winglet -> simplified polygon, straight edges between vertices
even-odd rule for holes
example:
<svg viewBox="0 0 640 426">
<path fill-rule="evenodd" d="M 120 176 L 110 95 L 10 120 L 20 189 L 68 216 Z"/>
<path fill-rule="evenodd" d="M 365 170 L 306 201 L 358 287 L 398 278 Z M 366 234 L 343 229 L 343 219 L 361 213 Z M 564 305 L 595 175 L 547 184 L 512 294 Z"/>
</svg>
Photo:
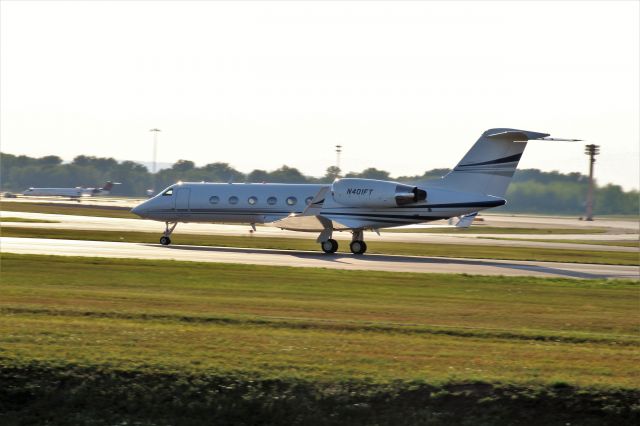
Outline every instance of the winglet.
<svg viewBox="0 0 640 426">
<path fill-rule="evenodd" d="M 318 215 L 322 208 L 325 198 L 326 194 L 330 188 L 329 186 L 325 186 L 320 189 L 309 204 L 301 214 L 303 216 Z"/>
<path fill-rule="evenodd" d="M 468 228 L 473 222 L 478 213 L 479 212 L 475 212 L 462 216 L 458 222 L 455 226 L 455 227 L 462 228 Z"/>
</svg>

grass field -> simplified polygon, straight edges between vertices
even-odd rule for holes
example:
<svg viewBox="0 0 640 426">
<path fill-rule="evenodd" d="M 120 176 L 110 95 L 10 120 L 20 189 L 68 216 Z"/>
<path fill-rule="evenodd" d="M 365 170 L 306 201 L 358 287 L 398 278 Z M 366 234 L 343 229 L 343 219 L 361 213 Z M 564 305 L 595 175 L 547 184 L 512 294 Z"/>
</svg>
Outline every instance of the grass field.
<svg viewBox="0 0 640 426">
<path fill-rule="evenodd" d="M 552 239 L 554 240 L 547 239 L 525 238 L 527 239 L 514 238 L 486 237 L 488 238 L 497 240 L 518 241 L 547 242 L 548 243 L 566 243 L 577 244 L 600 245 L 612 246 L 629 247 L 640 247 L 640 241 L 620 240 L 586 240 L 564 239 Z"/>
<path fill-rule="evenodd" d="M 429 244 L 376 241 L 368 243 L 368 253 L 420 256 L 495 259 L 582 263 L 625 265 L 639 265 L 640 261 L 638 253 L 624 252 L 584 250 L 571 250 L 547 248 L 495 246 L 464 244 Z M 198 235 L 174 233 L 172 237 L 173 244 L 274 249 L 305 250 L 318 251 L 318 244 L 313 240 L 309 239 L 236 236 Z M 75 239 L 82 240 L 128 242 L 157 243 L 160 234 L 142 232 L 70 230 L 16 227 L 4 227 L 1 234 L 6 237 Z M 348 250 L 346 242 L 342 242 L 342 251 Z"/>
<path fill-rule="evenodd" d="M 25 218 L 13 217 L 0 217 L 0 223 L 3 222 L 13 222 L 34 223 L 59 223 L 59 221 L 50 220 L 36 219 Z"/>
<path fill-rule="evenodd" d="M 607 232 L 606 228 L 552 228 L 508 227 L 496 227 L 481 225 L 473 225 L 468 228 L 457 228 L 453 227 L 447 228 L 389 228 L 382 230 L 382 232 L 419 233 L 474 234 L 544 234 L 553 235 L 576 234 L 597 234 Z"/>
<path fill-rule="evenodd" d="M 0 401 L 23 388 L 34 398 L 52 386 L 64 395 L 86 402 L 112 396 L 136 412 L 155 403 L 163 413 L 158 394 L 172 407 L 184 403 L 173 413 L 186 424 L 188 403 L 208 394 L 204 406 L 218 408 L 226 391 L 213 389 L 236 389 L 242 396 L 232 402 L 247 416 L 252 409 L 271 417 L 283 403 L 293 413 L 311 413 L 311 417 L 286 417 L 291 424 L 346 424 L 461 424 L 459 409 L 476 416 L 465 424 L 495 424 L 495 419 L 522 415 L 523 410 L 549 405 L 550 423 L 599 412 L 594 421 L 573 424 L 616 424 L 638 418 L 639 408 L 630 402 L 639 396 L 638 281 L 575 280 L 347 271 L 275 267 L 3 254 L 0 298 L 0 378 L 11 385 L 0 390 Z M 341 422 L 313 423 L 313 413 L 333 412 Z M 44 397 L 28 414 L 61 409 Z M 12 400 L 15 407 L 5 417 L 9 419 L 23 407 Z M 492 415 L 494 422 L 478 422 L 482 416 Z M 358 403 L 370 409 L 358 410 Z"/>
<path fill-rule="evenodd" d="M 218 369 L 226 371 L 245 370 L 266 376 L 283 374 L 312 379 L 353 377 L 385 382 L 396 378 L 446 381 L 458 377 L 495 381 L 551 383 L 558 380 L 578 385 L 634 386 L 640 376 L 632 367 L 639 342 L 637 316 L 639 284 L 632 281 L 593 281 L 452 275 L 408 274 L 236 265 L 40 256 L 3 254 L 0 308 L 3 312 L 2 345 L 23 358 L 98 361 L 138 367 L 145 359 L 168 368 Z M 572 357 L 582 355 L 584 365 L 570 365 Z M 482 349 L 470 356 L 467 343 Z M 509 363 L 495 363 L 497 354 L 502 354 Z"/>
<path fill-rule="evenodd" d="M 1 211 L 7 211 L 37 213 L 52 214 L 75 215 L 101 217 L 126 218 L 138 219 L 139 217 L 131 213 L 129 208 L 121 207 L 105 207 L 89 206 L 80 204 L 76 205 L 68 205 L 52 203 L 39 203 L 3 202 L 1 205 Z"/>
</svg>

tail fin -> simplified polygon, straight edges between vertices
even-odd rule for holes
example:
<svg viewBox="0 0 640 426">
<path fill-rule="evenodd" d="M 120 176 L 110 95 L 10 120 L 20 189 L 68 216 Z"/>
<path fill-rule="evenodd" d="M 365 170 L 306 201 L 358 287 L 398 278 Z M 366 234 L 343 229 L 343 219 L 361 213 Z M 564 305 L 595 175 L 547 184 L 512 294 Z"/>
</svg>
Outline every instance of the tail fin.
<svg viewBox="0 0 640 426">
<path fill-rule="evenodd" d="M 102 191 L 107 192 L 111 191 L 111 190 L 113 187 L 113 182 L 109 181 L 107 181 L 102 188 L 100 188 Z"/>
<path fill-rule="evenodd" d="M 503 197 L 511 181 L 528 140 L 554 140 L 577 141 L 573 139 L 562 139 L 548 138 L 549 134 L 506 128 L 497 128 L 485 131 L 478 140 L 451 172 L 439 180 L 429 181 L 429 185 L 448 189 Z"/>
</svg>

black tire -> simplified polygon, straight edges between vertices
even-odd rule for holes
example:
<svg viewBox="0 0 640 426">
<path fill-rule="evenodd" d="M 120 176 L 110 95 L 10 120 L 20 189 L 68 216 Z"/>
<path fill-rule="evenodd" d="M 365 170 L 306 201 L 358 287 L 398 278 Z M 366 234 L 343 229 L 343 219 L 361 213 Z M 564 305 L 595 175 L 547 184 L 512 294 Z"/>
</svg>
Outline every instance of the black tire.
<svg viewBox="0 0 640 426">
<path fill-rule="evenodd" d="M 357 241 L 352 241 L 350 245 L 350 248 L 353 254 L 359 255 L 365 253 L 367 249 L 367 245 L 364 241 L 356 240 Z"/>
<path fill-rule="evenodd" d="M 321 248 L 324 252 L 328 254 L 332 254 L 336 252 L 338 249 L 338 245 L 337 241 L 332 239 L 328 239 L 328 240 L 321 243 Z"/>
<path fill-rule="evenodd" d="M 160 238 L 160 244 L 164 245 L 166 246 L 171 244 L 171 239 L 169 237 L 165 236 L 164 236 Z"/>
<path fill-rule="evenodd" d="M 362 254 L 366 253 L 367 249 L 367 245 L 365 241 L 361 241 L 362 245 L 362 250 L 360 254 Z"/>
</svg>

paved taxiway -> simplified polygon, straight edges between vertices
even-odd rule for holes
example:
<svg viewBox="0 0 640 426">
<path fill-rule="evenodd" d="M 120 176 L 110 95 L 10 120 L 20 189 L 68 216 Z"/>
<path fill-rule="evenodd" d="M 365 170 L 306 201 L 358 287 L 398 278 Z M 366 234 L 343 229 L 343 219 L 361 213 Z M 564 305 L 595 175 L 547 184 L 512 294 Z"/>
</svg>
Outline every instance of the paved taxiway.
<svg viewBox="0 0 640 426">
<path fill-rule="evenodd" d="M 482 260 L 478 259 L 433 258 L 381 255 L 369 255 L 359 256 L 344 254 L 327 255 L 315 252 L 259 249 L 233 248 L 173 245 L 167 247 L 151 244 L 45 239 L 0 237 L 0 250 L 7 253 L 126 258 L 190 261 L 225 263 L 269 265 L 359 270 L 434 273 L 462 273 L 486 275 L 529 276 L 549 276 L 579 278 L 640 278 L 640 267 L 624 266 L 521 261 Z"/>
<path fill-rule="evenodd" d="M 379 242 L 395 242 L 441 244 L 460 244 L 521 247 L 553 248 L 575 250 L 622 251 L 630 252 L 638 251 L 638 247 L 626 247 L 586 244 L 538 241 L 524 241 L 537 239 L 548 240 L 580 240 L 586 241 L 611 240 L 638 241 L 638 233 L 596 234 L 483 234 L 457 233 L 455 228 L 452 233 L 393 232 L 393 230 L 385 230 L 380 237 L 372 232 L 366 232 L 366 240 L 372 243 Z M 0 212 L 0 217 L 18 217 L 28 219 L 55 220 L 59 223 L 4 222 L 2 227 L 23 227 L 76 230 L 123 231 L 154 232 L 160 237 L 165 225 L 159 222 L 139 219 L 126 219 L 84 216 L 13 212 Z M 249 225 L 239 225 L 180 223 L 176 230 L 176 234 L 221 235 L 226 236 L 243 236 L 316 239 L 318 233 L 305 233 L 282 230 L 267 226 L 260 226 L 255 233 L 249 234 Z M 336 232 L 333 237 L 343 241 L 351 239 L 349 232 Z"/>
<path fill-rule="evenodd" d="M 518 214 L 496 213 L 489 211 L 481 211 L 480 216 L 488 226 L 499 227 L 539 227 L 600 228 L 604 227 L 636 233 L 640 232 L 640 223 L 633 219 L 616 219 L 596 217 L 594 221 L 582 221 L 572 217 Z M 58 204 L 81 207 L 107 207 L 132 208 L 148 199 L 142 198 L 107 196 L 83 197 L 81 202 L 74 200 L 69 200 L 59 197 L 48 198 L 44 197 L 24 197 L 19 194 L 17 198 L 3 198 L 1 202 L 40 203 Z M 446 224 L 446 221 L 437 221 L 430 224 Z M 421 227 L 430 225 L 413 225 L 409 227 Z"/>
</svg>

